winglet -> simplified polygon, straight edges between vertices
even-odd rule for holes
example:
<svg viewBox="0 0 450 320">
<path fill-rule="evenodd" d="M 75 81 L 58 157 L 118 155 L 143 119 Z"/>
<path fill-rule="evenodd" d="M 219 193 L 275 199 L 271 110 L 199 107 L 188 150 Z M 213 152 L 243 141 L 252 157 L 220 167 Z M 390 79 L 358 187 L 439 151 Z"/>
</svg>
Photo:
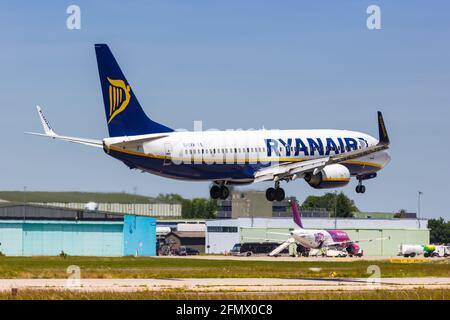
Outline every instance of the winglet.
<svg viewBox="0 0 450 320">
<path fill-rule="evenodd" d="M 53 130 L 50 124 L 46 118 L 40 106 L 36 106 L 45 134 L 49 136 L 56 136 L 56 134 Z"/>
<path fill-rule="evenodd" d="M 378 112 L 378 118 L 379 136 L 379 143 L 385 145 L 389 145 L 390 142 L 389 139 L 382 114 L 379 110 Z"/>
</svg>

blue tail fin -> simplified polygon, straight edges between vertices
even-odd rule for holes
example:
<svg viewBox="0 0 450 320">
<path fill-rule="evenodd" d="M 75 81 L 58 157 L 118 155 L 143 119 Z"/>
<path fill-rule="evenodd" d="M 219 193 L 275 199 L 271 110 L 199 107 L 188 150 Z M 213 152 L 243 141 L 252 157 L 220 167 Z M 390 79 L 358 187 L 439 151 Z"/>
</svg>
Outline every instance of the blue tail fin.
<svg viewBox="0 0 450 320">
<path fill-rule="evenodd" d="M 110 137 L 140 135 L 145 134 L 167 132 L 174 130 L 151 120 L 145 113 L 140 105 L 108 46 L 105 44 L 96 44 L 95 48 L 100 79 L 108 128 Z"/>
</svg>

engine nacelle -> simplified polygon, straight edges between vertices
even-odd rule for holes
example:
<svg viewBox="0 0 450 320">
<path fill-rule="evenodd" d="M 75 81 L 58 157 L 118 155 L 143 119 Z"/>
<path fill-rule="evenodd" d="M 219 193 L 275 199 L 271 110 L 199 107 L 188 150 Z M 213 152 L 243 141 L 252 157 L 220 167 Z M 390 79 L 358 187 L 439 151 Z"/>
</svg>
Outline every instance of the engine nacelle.
<svg viewBox="0 0 450 320">
<path fill-rule="evenodd" d="M 312 187 L 319 189 L 340 187 L 344 186 L 348 184 L 350 180 L 350 172 L 347 167 L 340 164 L 332 164 L 327 166 L 326 166 L 318 173 L 314 175 L 311 173 L 307 173 L 304 178 L 307 183 Z"/>
<path fill-rule="evenodd" d="M 346 251 L 350 254 L 355 256 L 360 255 L 360 246 L 358 244 L 354 243 L 350 244 L 346 249 Z"/>
</svg>

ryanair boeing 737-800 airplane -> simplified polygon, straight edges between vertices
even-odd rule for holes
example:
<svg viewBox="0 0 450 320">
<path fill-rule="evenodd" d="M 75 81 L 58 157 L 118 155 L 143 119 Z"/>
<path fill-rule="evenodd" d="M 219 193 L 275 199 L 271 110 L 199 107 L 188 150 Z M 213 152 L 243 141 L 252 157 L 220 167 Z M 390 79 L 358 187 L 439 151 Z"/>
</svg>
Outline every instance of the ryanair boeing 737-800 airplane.
<svg viewBox="0 0 450 320">
<path fill-rule="evenodd" d="M 378 172 L 391 160 L 387 150 L 389 146 L 389 140 L 381 112 L 378 112 L 379 140 L 365 133 L 343 130 L 267 130 L 186 132 L 176 131 L 152 120 L 145 114 L 108 46 L 104 44 L 96 44 L 95 48 L 109 134 L 109 138 L 101 140 L 86 139 L 59 135 L 54 132 L 39 106 L 37 108 L 45 133 L 29 133 L 101 148 L 109 155 L 121 161 L 131 168 L 170 178 L 197 181 L 210 181 L 214 183 L 210 190 L 211 197 L 225 199 L 229 196 L 229 185 L 268 181 L 274 182 L 274 187 L 266 189 L 266 198 L 270 201 L 282 201 L 285 197 L 285 191 L 280 187 L 280 183 L 302 178 L 313 188 L 333 188 L 347 185 L 353 176 L 359 181 L 355 192 L 365 193 L 364 180 L 375 178 Z"/>
</svg>

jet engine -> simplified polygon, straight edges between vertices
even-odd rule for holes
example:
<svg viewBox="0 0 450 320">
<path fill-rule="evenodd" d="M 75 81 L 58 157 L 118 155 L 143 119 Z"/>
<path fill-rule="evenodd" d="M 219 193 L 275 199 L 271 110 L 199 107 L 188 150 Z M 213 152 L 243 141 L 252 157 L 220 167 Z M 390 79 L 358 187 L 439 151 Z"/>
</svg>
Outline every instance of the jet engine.
<svg viewBox="0 0 450 320">
<path fill-rule="evenodd" d="M 350 255 L 355 255 L 355 256 L 359 254 L 360 248 L 359 244 L 353 243 L 347 247 L 346 250 Z"/>
<path fill-rule="evenodd" d="M 348 184 L 350 180 L 350 172 L 347 167 L 340 164 L 330 164 L 332 165 L 325 166 L 322 170 L 315 174 L 311 173 L 307 173 L 304 178 L 307 183 L 312 187 L 318 189 L 331 188 L 340 187 L 344 186 Z"/>
</svg>

